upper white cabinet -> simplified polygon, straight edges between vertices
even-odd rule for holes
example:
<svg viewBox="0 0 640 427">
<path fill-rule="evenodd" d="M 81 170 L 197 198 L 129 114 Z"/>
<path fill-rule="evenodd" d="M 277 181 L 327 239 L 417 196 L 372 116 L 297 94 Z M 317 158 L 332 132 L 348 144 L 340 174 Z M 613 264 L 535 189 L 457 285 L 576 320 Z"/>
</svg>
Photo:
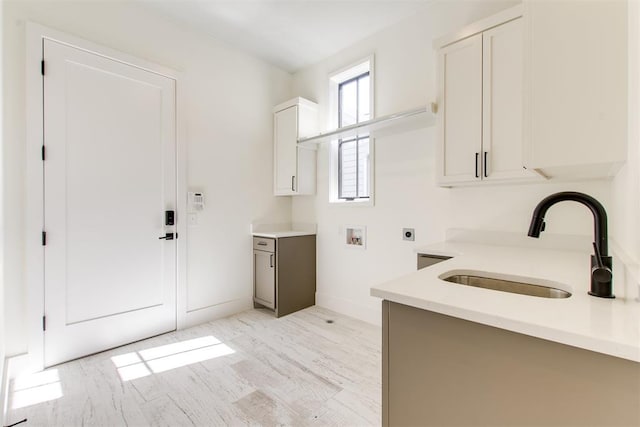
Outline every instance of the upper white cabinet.
<svg viewBox="0 0 640 427">
<path fill-rule="evenodd" d="M 439 105 L 438 129 L 439 135 L 438 176 L 440 185 L 463 184 L 486 181 L 497 181 L 533 178 L 537 176 L 523 168 L 522 139 L 523 71 L 523 20 L 515 13 L 507 22 L 499 23 L 492 21 L 486 25 L 487 29 L 457 41 L 451 42 L 440 49 L 438 55 L 438 93 Z"/>
<path fill-rule="evenodd" d="M 317 104 L 302 98 L 296 98 L 274 107 L 274 194 L 278 196 L 287 195 L 306 195 L 315 193 L 316 185 L 316 148 L 299 146 L 297 142 L 299 138 L 313 135 L 318 132 Z"/>
<path fill-rule="evenodd" d="M 614 175 L 626 159 L 627 129 L 627 2 L 618 0 L 596 0 L 592 1 L 525 1 L 524 6 L 525 30 L 525 153 L 525 164 L 551 177 L 592 178 Z"/>
<path fill-rule="evenodd" d="M 566 0 L 537 1 L 525 0 L 523 4 L 509 9 L 470 25 L 457 32 L 434 41 L 434 46 L 438 51 L 438 181 L 445 186 L 491 181 L 506 181 L 548 178 L 574 179 L 608 177 L 614 175 L 626 159 L 627 129 L 627 2 L 620 0 L 596 0 L 585 2 Z"/>
</svg>

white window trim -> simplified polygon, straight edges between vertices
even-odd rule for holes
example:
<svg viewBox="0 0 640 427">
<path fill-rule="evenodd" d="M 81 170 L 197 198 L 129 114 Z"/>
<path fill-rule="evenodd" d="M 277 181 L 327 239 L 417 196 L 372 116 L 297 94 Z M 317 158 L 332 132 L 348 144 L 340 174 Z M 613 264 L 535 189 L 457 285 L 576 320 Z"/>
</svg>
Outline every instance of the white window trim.
<svg viewBox="0 0 640 427">
<path fill-rule="evenodd" d="M 329 74 L 329 102 L 328 129 L 334 129 L 338 127 L 338 93 L 339 83 L 359 75 L 366 71 L 365 64 L 368 63 L 368 67 L 370 80 L 369 84 L 370 96 L 369 102 L 370 114 L 371 119 L 375 118 L 375 95 L 374 93 L 375 81 L 374 53 L 362 59 L 354 62 Z M 329 149 L 330 160 L 329 181 L 329 204 L 339 206 L 374 206 L 375 186 L 375 138 L 370 137 L 369 142 L 370 158 L 369 177 L 369 198 L 348 200 L 338 198 L 338 140 L 331 141 Z"/>
</svg>

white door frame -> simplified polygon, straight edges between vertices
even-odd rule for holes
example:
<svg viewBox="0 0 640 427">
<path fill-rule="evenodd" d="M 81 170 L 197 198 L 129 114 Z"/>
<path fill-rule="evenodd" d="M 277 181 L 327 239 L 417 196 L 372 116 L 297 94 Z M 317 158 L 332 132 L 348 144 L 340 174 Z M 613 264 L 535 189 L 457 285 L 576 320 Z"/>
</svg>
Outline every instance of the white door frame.
<svg viewBox="0 0 640 427">
<path fill-rule="evenodd" d="M 26 92 L 27 116 L 26 149 L 27 161 L 25 238 L 26 242 L 26 288 L 28 347 L 28 360 L 25 370 L 38 371 L 44 369 L 44 333 L 42 324 L 44 312 L 44 250 L 41 239 L 44 222 L 44 180 L 41 154 L 43 139 L 43 88 L 41 70 L 43 40 L 47 39 L 98 55 L 173 79 L 176 83 L 176 166 L 177 182 L 176 231 L 179 236 L 177 243 L 176 325 L 179 330 L 185 326 L 187 308 L 186 273 L 187 228 L 186 224 L 187 200 L 187 155 L 184 120 L 185 93 L 182 89 L 182 74 L 176 71 L 97 44 L 27 21 L 26 34 Z"/>
</svg>

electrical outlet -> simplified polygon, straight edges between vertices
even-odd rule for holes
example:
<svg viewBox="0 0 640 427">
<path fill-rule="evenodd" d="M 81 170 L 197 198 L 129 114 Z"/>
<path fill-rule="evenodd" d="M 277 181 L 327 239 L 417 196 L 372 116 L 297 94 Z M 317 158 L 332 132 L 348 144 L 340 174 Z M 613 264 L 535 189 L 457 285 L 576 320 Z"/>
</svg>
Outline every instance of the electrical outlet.
<svg viewBox="0 0 640 427">
<path fill-rule="evenodd" d="M 412 228 L 403 228 L 402 233 L 403 233 L 402 236 L 403 240 L 408 241 L 415 241 L 415 230 Z"/>
</svg>

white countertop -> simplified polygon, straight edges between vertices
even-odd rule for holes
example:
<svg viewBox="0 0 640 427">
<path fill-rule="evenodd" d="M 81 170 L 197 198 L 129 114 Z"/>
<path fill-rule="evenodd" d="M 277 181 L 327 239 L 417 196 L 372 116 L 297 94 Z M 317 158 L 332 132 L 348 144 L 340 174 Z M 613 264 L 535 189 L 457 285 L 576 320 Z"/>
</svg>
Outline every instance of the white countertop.
<svg viewBox="0 0 640 427">
<path fill-rule="evenodd" d="M 542 249 L 458 242 L 447 242 L 422 248 L 416 252 L 454 257 L 448 260 L 371 288 L 371 295 L 387 300 L 467 320 L 634 361 L 640 362 L 640 305 L 635 284 L 624 284 L 624 268 L 616 268 L 618 262 L 614 256 L 614 299 L 606 299 L 589 296 L 587 292 L 590 287 L 590 253 L 581 251 Z M 571 292 L 572 296 L 565 299 L 555 299 L 527 296 L 460 285 L 443 281 L 438 277 L 453 270 L 471 270 L 490 273 L 490 277 L 516 280 L 520 277 L 531 283 L 546 284 Z"/>
<path fill-rule="evenodd" d="M 278 238 L 291 237 L 311 235 L 317 234 L 313 231 L 298 231 L 288 230 L 286 231 L 276 231 L 254 232 L 253 231 L 252 236 L 257 237 L 273 238 L 277 239 Z"/>
</svg>

